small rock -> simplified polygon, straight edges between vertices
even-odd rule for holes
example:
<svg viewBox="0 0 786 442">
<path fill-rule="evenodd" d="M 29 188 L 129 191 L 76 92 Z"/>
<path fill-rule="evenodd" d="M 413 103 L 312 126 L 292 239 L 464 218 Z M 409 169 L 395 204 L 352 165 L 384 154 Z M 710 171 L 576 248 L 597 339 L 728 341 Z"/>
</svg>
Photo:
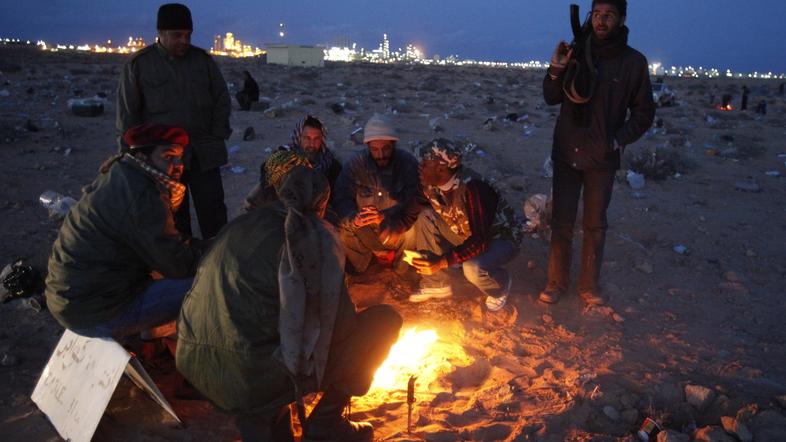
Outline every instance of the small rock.
<svg viewBox="0 0 786 442">
<path fill-rule="evenodd" d="M 697 430 L 694 436 L 694 441 L 705 442 L 736 442 L 733 438 L 724 432 L 724 430 L 718 427 L 707 426 Z"/>
<path fill-rule="evenodd" d="M 725 281 L 732 282 L 742 282 L 743 280 L 737 272 L 729 270 L 731 271 L 725 271 L 722 275 L 722 276 Z"/>
<path fill-rule="evenodd" d="M 619 412 L 613 407 L 608 405 L 603 407 L 603 413 L 610 419 L 616 422 L 620 419 L 620 415 Z"/>
<path fill-rule="evenodd" d="M 281 114 L 280 110 L 276 108 L 268 108 L 262 113 L 264 117 L 273 119 L 279 117 Z"/>
<path fill-rule="evenodd" d="M 776 397 L 775 396 L 775 400 L 778 405 L 782 408 L 786 409 L 786 395 L 781 395 Z"/>
<path fill-rule="evenodd" d="M 624 317 L 623 317 L 617 313 L 613 313 L 612 315 L 612 319 L 616 322 L 620 323 L 625 321 Z"/>
<path fill-rule="evenodd" d="M 63 153 L 63 156 L 70 156 L 73 151 L 71 147 L 69 147 L 65 149 Z"/>
<path fill-rule="evenodd" d="M 527 267 L 529 270 L 533 270 L 537 268 L 537 263 L 533 260 L 529 260 L 527 263 Z"/>
<path fill-rule="evenodd" d="M 652 264 L 646 261 L 643 261 L 636 265 L 635 269 L 643 273 L 648 274 L 652 274 L 653 272 L 653 268 Z"/>
<path fill-rule="evenodd" d="M 25 129 L 30 132 L 37 132 L 40 130 L 37 125 L 36 125 L 29 119 L 28 118 L 24 125 L 24 129 Z"/>
<path fill-rule="evenodd" d="M 713 402 L 716 396 L 714 391 L 706 387 L 698 385 L 686 385 L 684 389 L 687 402 L 695 407 L 698 411 L 702 411 Z"/>
<path fill-rule="evenodd" d="M 245 141 L 249 141 L 254 140 L 256 136 L 255 131 L 253 127 L 249 126 L 244 131 L 243 136 L 243 140 Z"/>
<path fill-rule="evenodd" d="M 340 114 L 344 113 L 345 109 L 345 104 L 343 103 L 331 103 L 328 107 L 336 114 Z"/>
<path fill-rule="evenodd" d="M 735 190 L 744 192 L 757 193 L 762 191 L 761 187 L 756 180 L 752 179 L 747 179 L 749 180 L 739 181 L 735 183 Z"/>
<path fill-rule="evenodd" d="M 542 316 L 542 321 L 546 324 L 550 324 L 554 321 L 553 320 L 552 316 L 545 314 L 543 315 Z"/>
<path fill-rule="evenodd" d="M 681 244 L 678 244 L 673 247 L 674 252 L 675 252 L 681 255 L 688 255 L 689 253 L 689 248 Z"/>
<path fill-rule="evenodd" d="M 778 177 L 780 176 L 780 172 L 776 170 L 771 170 L 773 171 L 769 171 L 765 172 L 765 175 L 772 177 Z"/>
<path fill-rule="evenodd" d="M 740 441 L 745 442 L 749 442 L 753 441 L 753 435 L 748 428 L 744 423 L 738 420 L 733 417 L 727 416 L 721 417 L 721 422 L 725 431 L 730 434 L 735 435 Z"/>
</svg>

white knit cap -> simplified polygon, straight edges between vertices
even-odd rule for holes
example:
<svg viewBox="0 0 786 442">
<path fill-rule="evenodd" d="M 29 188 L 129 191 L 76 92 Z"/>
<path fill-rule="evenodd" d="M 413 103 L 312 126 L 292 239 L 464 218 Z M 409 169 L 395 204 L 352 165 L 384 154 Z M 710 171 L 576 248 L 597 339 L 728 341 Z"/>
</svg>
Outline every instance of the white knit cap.
<svg viewBox="0 0 786 442">
<path fill-rule="evenodd" d="M 374 140 L 385 140 L 398 141 L 399 139 L 397 132 L 389 118 L 387 116 L 380 114 L 374 114 L 365 125 L 363 142 L 367 143 Z"/>
</svg>

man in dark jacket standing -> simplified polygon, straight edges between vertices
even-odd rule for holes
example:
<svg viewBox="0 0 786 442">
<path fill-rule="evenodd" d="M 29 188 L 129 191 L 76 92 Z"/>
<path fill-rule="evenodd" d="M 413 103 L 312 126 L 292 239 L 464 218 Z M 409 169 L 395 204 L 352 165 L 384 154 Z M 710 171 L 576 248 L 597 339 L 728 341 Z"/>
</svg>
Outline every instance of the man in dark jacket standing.
<svg viewBox="0 0 786 442">
<path fill-rule="evenodd" d="M 598 287 L 607 226 L 606 212 L 611 198 L 615 172 L 620 166 L 620 158 L 625 146 L 635 142 L 652 124 L 655 112 L 646 57 L 627 45 L 628 28 L 624 26 L 627 9 L 626 0 L 594 0 L 592 4 L 591 31 L 573 50 L 562 41 L 556 49 L 543 83 L 544 98 L 549 105 L 562 104 L 555 129 L 552 156 L 554 163 L 552 233 L 549 256 L 548 284 L 538 298 L 545 303 L 556 303 L 568 287 L 573 233 L 579 197 L 583 189 L 583 238 L 580 273 L 577 292 L 589 304 L 601 304 L 605 301 Z"/>
<path fill-rule="evenodd" d="M 125 64 L 118 89 L 117 126 L 120 135 L 130 127 L 147 122 L 173 125 L 184 128 L 190 137 L 189 155 L 185 160 L 186 169 L 182 179 L 188 190 L 176 217 L 176 226 L 181 233 L 188 235 L 192 234 L 189 198 L 189 193 L 193 199 L 197 218 L 203 239 L 213 237 L 228 219 L 219 167 L 227 163 L 225 140 L 231 133 L 229 118 L 231 106 L 226 84 L 216 64 L 206 51 L 189 44 L 193 27 L 190 11 L 186 6 L 172 3 L 163 5 L 159 8 L 157 21 L 158 41 L 134 54 Z"/>
<path fill-rule="evenodd" d="M 115 155 L 102 166 L 100 175 L 66 216 L 50 256 L 45 293 L 49 310 L 59 323 L 79 334 L 94 337 L 130 335 L 174 320 L 179 312 L 182 300 L 191 285 L 199 253 L 175 230 L 173 214 L 185 195 L 185 187 L 178 181 L 183 169 L 181 158 L 189 137 L 183 129 L 168 126 L 147 124 L 127 130 L 124 140 L 129 147 L 126 153 Z M 152 272 L 158 273 L 164 278 L 153 280 Z"/>
</svg>

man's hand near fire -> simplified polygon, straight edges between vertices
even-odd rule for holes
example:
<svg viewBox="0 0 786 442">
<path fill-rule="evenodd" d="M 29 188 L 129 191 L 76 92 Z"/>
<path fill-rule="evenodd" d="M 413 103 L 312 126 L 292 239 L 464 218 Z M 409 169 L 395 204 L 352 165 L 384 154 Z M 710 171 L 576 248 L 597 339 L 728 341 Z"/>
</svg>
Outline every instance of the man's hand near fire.
<svg viewBox="0 0 786 442">
<path fill-rule="evenodd" d="M 438 256 L 428 252 L 420 252 L 423 256 L 420 258 L 413 258 L 412 265 L 420 275 L 432 275 L 448 267 L 448 262 L 446 257 Z"/>
<path fill-rule="evenodd" d="M 379 225 L 385 218 L 384 214 L 380 211 L 374 206 L 364 206 L 353 219 L 353 223 L 355 227 L 360 228 L 370 225 Z"/>
</svg>

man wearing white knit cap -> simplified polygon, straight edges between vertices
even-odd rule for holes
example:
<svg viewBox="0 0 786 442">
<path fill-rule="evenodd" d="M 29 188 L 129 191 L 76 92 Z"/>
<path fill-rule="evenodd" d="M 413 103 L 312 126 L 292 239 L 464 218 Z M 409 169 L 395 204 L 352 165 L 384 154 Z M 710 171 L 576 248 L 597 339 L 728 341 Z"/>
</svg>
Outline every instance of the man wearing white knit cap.
<svg viewBox="0 0 786 442">
<path fill-rule="evenodd" d="M 355 272 L 361 273 L 366 271 L 374 258 L 382 265 L 390 267 L 399 262 L 404 245 L 404 234 L 413 226 L 424 203 L 419 191 L 418 163 L 413 155 L 395 147 L 399 137 L 391 120 L 385 115 L 375 114 L 365 125 L 364 138 L 367 148 L 353 156 L 345 165 L 336 181 L 335 196 L 335 207 L 340 219 L 340 230 L 341 238 L 348 260 Z M 407 266 L 399 266 L 403 270 Z"/>
</svg>

